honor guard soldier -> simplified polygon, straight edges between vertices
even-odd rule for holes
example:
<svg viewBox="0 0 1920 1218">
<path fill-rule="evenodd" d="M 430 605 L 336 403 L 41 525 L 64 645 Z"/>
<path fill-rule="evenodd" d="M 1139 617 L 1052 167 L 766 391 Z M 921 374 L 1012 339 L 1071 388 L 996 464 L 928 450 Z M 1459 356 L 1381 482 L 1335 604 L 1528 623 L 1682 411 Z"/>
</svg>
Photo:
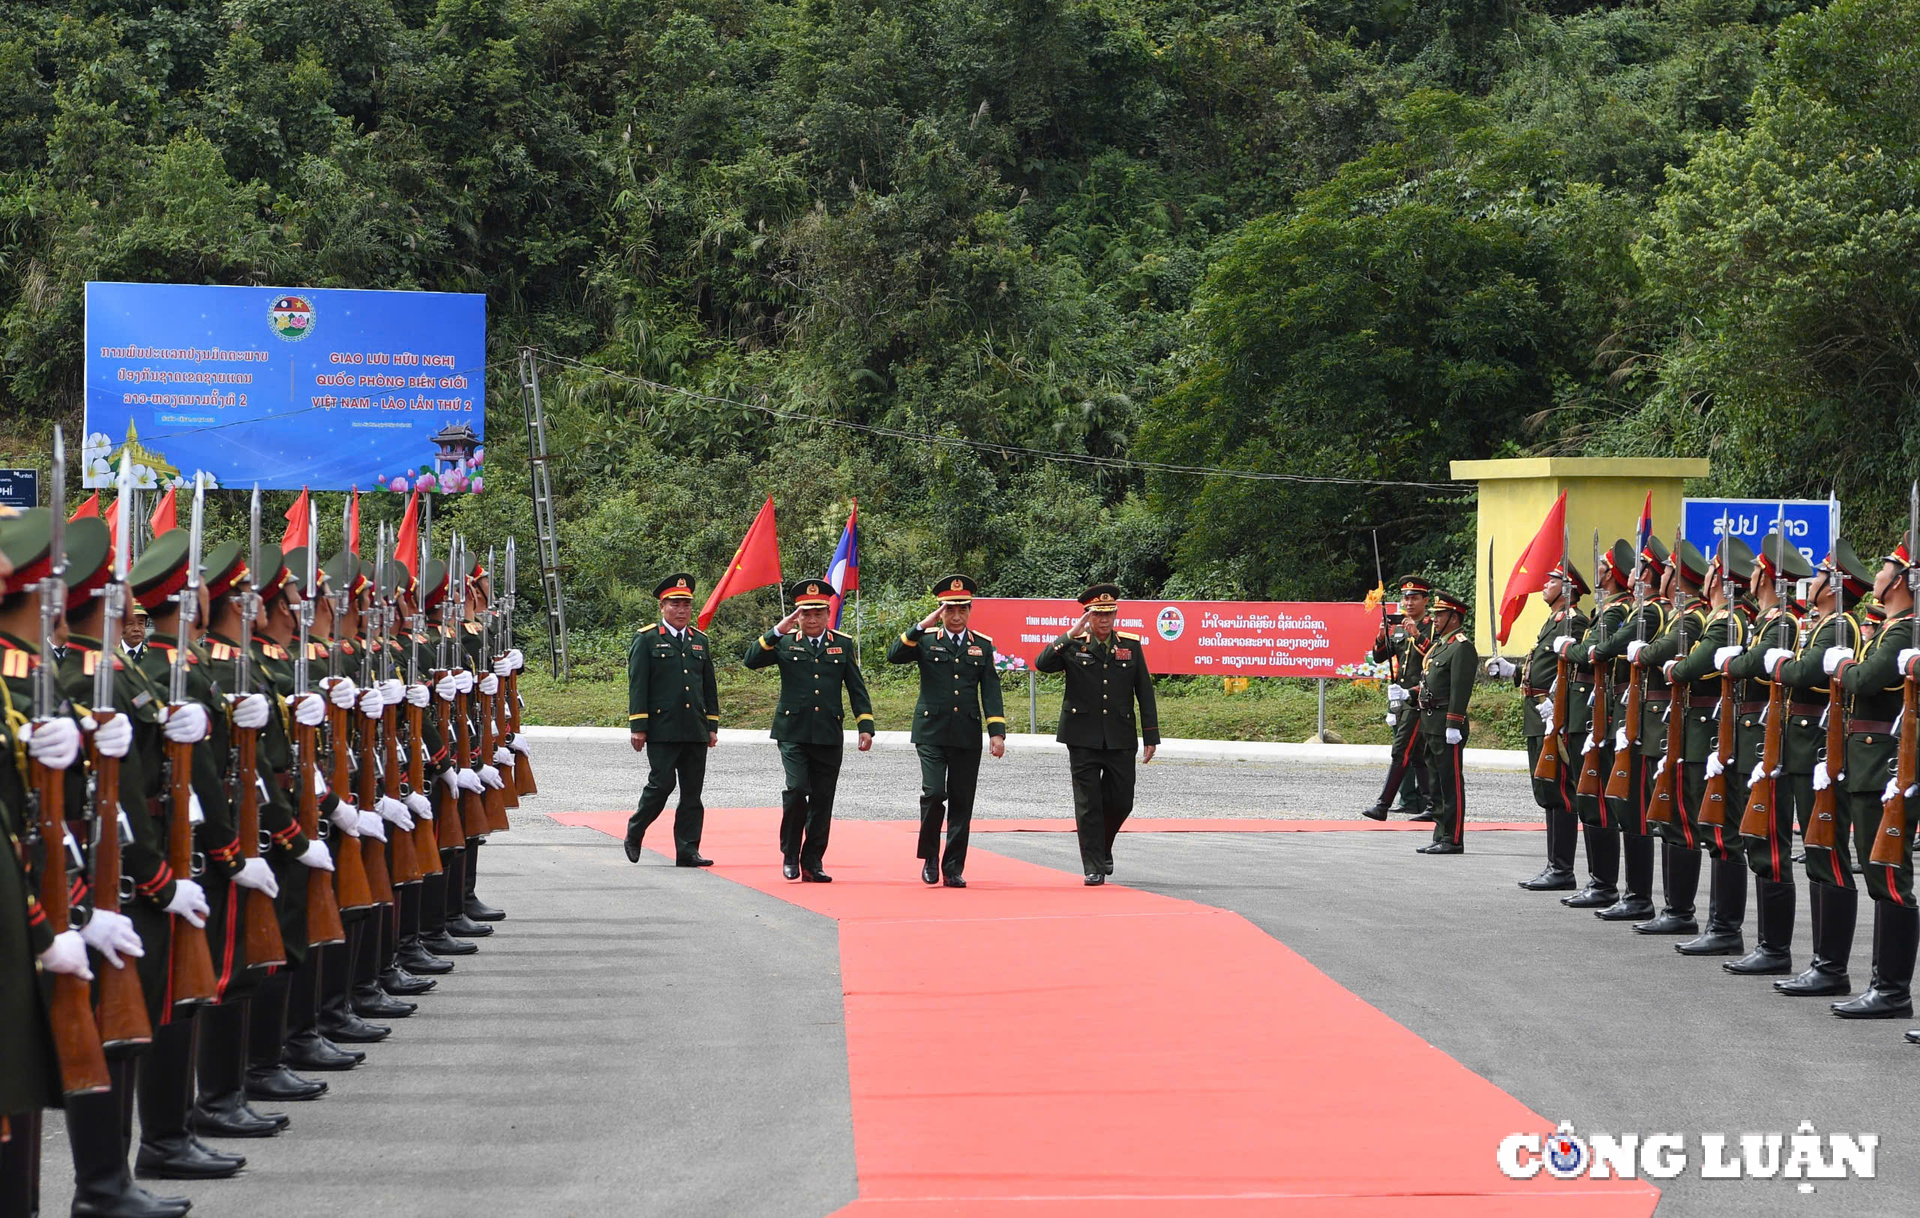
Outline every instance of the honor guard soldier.
<svg viewBox="0 0 1920 1218">
<path fill-rule="evenodd" d="M 1913 656 L 1903 666 L 1901 654 L 1916 649 L 1913 596 L 1908 578 L 1915 541 L 1911 533 L 1886 558 L 1875 582 L 1874 596 L 1886 612 L 1885 620 L 1856 655 L 1841 647 L 1830 648 L 1823 659 L 1825 673 L 1842 681 L 1842 689 L 1852 699 L 1842 783 L 1855 840 L 1853 842 L 1875 910 L 1870 989 L 1850 1001 L 1833 1004 L 1834 1013 L 1845 1018 L 1904 1018 L 1912 1014 L 1910 989 L 1917 947 L 1920 947 L 1920 909 L 1915 908 L 1909 840 L 1891 844 L 1897 853 L 1896 862 L 1880 863 L 1871 860 L 1880 832 L 1884 798 L 1895 780 L 1900 740 L 1895 723 L 1902 718 L 1904 689 L 1913 667 Z M 1915 730 L 1911 724 L 1896 724 L 1901 730 Z"/>
<path fill-rule="evenodd" d="M 1006 727 L 993 640 L 966 628 L 976 584 L 966 575 L 952 574 L 935 582 L 931 591 L 940 606 L 897 638 L 888 651 L 889 663 L 919 665 L 919 691 L 911 734 L 922 768 L 921 823 L 918 846 L 924 883 L 964 889 L 964 870 L 981 756 L 981 731 L 984 724 L 993 757 L 1003 757 Z M 942 819 L 946 822 L 946 850 L 940 850 Z"/>
<path fill-rule="evenodd" d="M 1609 722 L 1612 727 L 1612 769 L 1620 768 L 1619 754 L 1625 750 L 1628 779 L 1625 797 L 1599 796 L 1607 805 L 1607 815 L 1623 827 L 1626 890 L 1614 905 L 1597 911 L 1596 916 L 1609 921 L 1644 919 L 1655 913 L 1651 900 L 1653 849 L 1647 818 L 1648 774 L 1655 764 L 1663 739 L 1659 729 L 1671 697 L 1664 682 L 1639 671 L 1627 653 L 1648 645 L 1667 625 L 1668 612 L 1658 592 L 1670 554 L 1659 537 L 1650 537 L 1637 556 L 1629 546 L 1626 551 L 1630 600 L 1616 627 L 1596 642 L 1590 658 L 1611 665 Z M 1629 726 L 1625 721 L 1631 683 L 1644 679 L 1646 693 L 1657 705 L 1650 706 L 1643 698 L 1640 722 Z"/>
<path fill-rule="evenodd" d="M 1752 592 L 1758 610 L 1745 650 L 1731 659 L 1725 670 L 1737 683 L 1744 739 L 1737 754 L 1748 771 L 1748 810 L 1757 797 L 1765 806 L 1754 811 L 1767 819 L 1767 833 L 1757 836 L 1741 830 L 1742 854 L 1755 879 L 1757 946 L 1743 958 L 1722 964 L 1727 971 L 1744 976 L 1789 973 L 1797 899 L 1792 869 L 1796 809 L 1802 831 L 1811 808 L 1813 765 L 1824 738 L 1818 719 L 1824 706 L 1796 697 L 1789 700 L 1786 683 L 1776 692 L 1767 658 L 1791 659 L 1799 645 L 1802 625 L 1791 594 L 1796 581 L 1812 577 L 1814 569 L 1791 542 L 1776 531 L 1765 539 L 1755 560 Z M 1762 771 L 1770 738 L 1776 755 L 1771 800 L 1766 797 Z M 1780 714 L 1777 721 L 1755 710 Z"/>
<path fill-rule="evenodd" d="M 1667 819 L 1650 823 L 1662 843 L 1663 905 L 1660 915 L 1633 927 L 1638 934 L 1690 936 L 1685 949 L 1699 933 L 1695 908 L 1702 849 L 1712 830 L 1699 822 L 1708 780 L 1713 770 L 1721 683 L 1715 656 L 1733 654 L 1746 625 L 1730 599 L 1735 591 L 1715 558 L 1710 560 L 1690 542 L 1683 541 L 1672 556 L 1662 585 L 1675 611 L 1667 615 L 1665 631 L 1640 653 L 1644 665 L 1658 664 L 1671 696 L 1684 692 L 1685 703 L 1673 703 L 1673 713 L 1684 715 L 1680 753 L 1664 755 L 1655 765 L 1653 781 L 1671 771 L 1675 798 Z"/>
<path fill-rule="evenodd" d="M 795 609 L 764 635 L 748 643 L 743 664 L 750 669 L 779 666 L 781 688 L 770 733 L 778 745 L 785 776 L 780 842 L 785 879 L 819 883 L 832 882 L 823 869 L 844 747 L 845 699 L 853 714 L 862 753 L 871 749 L 876 722 L 852 637 L 828 627 L 836 590 L 824 581 L 807 578 L 789 587 Z"/>
<path fill-rule="evenodd" d="M 1569 729 L 1575 734 L 1569 761 L 1573 791 L 1572 805 L 1580 824 L 1591 878 L 1581 890 L 1561 899 L 1567 907 L 1592 909 L 1597 916 L 1620 903 L 1621 822 L 1602 795 L 1606 777 L 1612 772 L 1613 738 L 1611 680 L 1614 662 L 1594 659 L 1595 651 L 1632 611 L 1632 595 L 1628 584 L 1634 551 L 1627 541 L 1619 539 L 1607 550 L 1599 550 L 1595 534 L 1596 588 L 1595 610 L 1586 632 L 1568 642 L 1553 641 L 1556 652 L 1564 650 L 1572 661 L 1575 687 L 1587 690 L 1587 695 L 1569 705 Z M 1634 916 L 1645 917 L 1653 913 L 1651 902 L 1645 899 L 1644 891 L 1650 891 L 1651 843 L 1641 839 L 1647 848 L 1644 865 L 1629 864 L 1629 875 L 1647 875 L 1649 888 L 1644 890 Z"/>
<path fill-rule="evenodd" d="M 1419 730 L 1419 711 L 1411 703 L 1412 693 L 1421 683 L 1425 658 L 1433 640 L 1429 611 L 1433 585 L 1423 577 L 1409 576 L 1399 579 L 1401 617 L 1398 622 L 1384 622 L 1368 658 L 1389 664 L 1387 725 L 1393 729 L 1392 761 L 1380 799 L 1362 814 L 1373 820 L 1385 820 L 1397 792 L 1401 811 L 1412 813 L 1415 820 L 1432 820 L 1432 786 Z"/>
<path fill-rule="evenodd" d="M 645 832 L 662 811 L 677 782 L 681 791 L 674 828 L 676 866 L 709 867 L 712 861 L 699 854 L 704 818 L 702 798 L 707 750 L 718 744 L 719 711 L 715 672 L 706 633 L 690 625 L 695 582 L 689 573 L 675 573 L 656 586 L 662 621 L 639 630 L 628 651 L 630 740 L 634 751 L 646 750 L 650 775 L 625 835 L 625 853 L 630 862 L 638 862 Z"/>
<path fill-rule="evenodd" d="M 1419 697 L 1420 733 L 1424 739 L 1435 800 L 1433 841 L 1417 851 L 1426 854 L 1463 854 L 1465 806 L 1462 761 L 1469 728 L 1467 709 L 1479 663 L 1474 643 L 1463 628 L 1468 606 L 1464 597 L 1437 587 L 1432 591 L 1435 604 L 1432 646 L 1427 654 Z"/>
<path fill-rule="evenodd" d="M 1806 857 L 1813 953 L 1809 967 L 1796 977 L 1774 983 L 1775 990 L 1789 996 L 1833 996 L 1851 993 L 1849 966 L 1857 919 L 1858 882 L 1853 878 L 1851 811 L 1838 785 L 1844 778 L 1844 745 L 1836 756 L 1828 747 L 1828 741 L 1845 739 L 1845 701 L 1834 688 L 1824 666 L 1825 654 L 1836 648 L 1858 654 L 1863 646 L 1860 627 L 1848 611 L 1872 592 L 1873 578 L 1848 541 L 1838 539 L 1819 572 L 1810 600 L 1816 620 L 1806 643 L 1790 658 L 1776 657 L 1770 649 L 1764 663 L 1793 690 L 1795 720 L 1810 712 L 1823 728 L 1804 796 L 1829 819 L 1824 835 L 1829 845 L 1815 845 L 1822 835 L 1815 832 L 1813 811 L 1809 811 Z"/>
<path fill-rule="evenodd" d="M 1589 591 L 1584 579 L 1565 557 L 1549 573 L 1541 595 L 1550 611 L 1526 660 L 1518 665 L 1496 654 L 1487 662 L 1488 675 L 1518 684 L 1523 696 L 1523 721 L 1531 772 L 1538 770 L 1541 754 L 1549 749 L 1558 750 L 1561 759 L 1552 782 L 1535 777 L 1532 783 L 1533 796 L 1547 817 L 1547 865 L 1538 876 L 1519 882 L 1521 888 L 1536 891 L 1572 890 L 1577 886 L 1574 871 L 1578 819 L 1572 807 L 1580 736 L 1569 736 L 1567 722 L 1551 722 L 1561 658 L 1554 645 L 1560 638 L 1576 639 L 1585 634 L 1589 618 L 1577 608 L 1579 597 Z M 1566 704 L 1569 720 L 1576 700 L 1585 700 L 1592 686 L 1580 687 L 1570 661 Z"/>
<path fill-rule="evenodd" d="M 1153 683 L 1139 636 L 1113 630 L 1120 592 L 1117 584 L 1095 584 L 1078 598 L 1085 611 L 1073 628 L 1048 644 L 1034 661 L 1037 672 L 1065 673 L 1065 692 L 1055 738 L 1068 748 L 1076 827 L 1086 885 L 1098 887 L 1113 870 L 1112 849 L 1121 827 L 1133 809 L 1135 789 L 1135 747 L 1144 738 L 1143 762 L 1150 762 L 1160 740 Z M 1138 701 L 1138 732 L 1134 715 Z"/>
</svg>

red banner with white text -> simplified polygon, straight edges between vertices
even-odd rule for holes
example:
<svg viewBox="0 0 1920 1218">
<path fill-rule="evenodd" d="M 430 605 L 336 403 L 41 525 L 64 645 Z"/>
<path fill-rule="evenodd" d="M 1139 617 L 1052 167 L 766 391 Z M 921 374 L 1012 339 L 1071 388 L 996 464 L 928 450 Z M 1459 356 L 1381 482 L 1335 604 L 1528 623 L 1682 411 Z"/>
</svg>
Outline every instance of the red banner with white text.
<svg viewBox="0 0 1920 1218">
<path fill-rule="evenodd" d="M 1351 679 L 1382 676 L 1386 667 L 1369 664 L 1367 655 L 1381 626 L 1380 611 L 1359 602 L 1270 602 L 1121 600 L 1115 628 L 1142 638 L 1150 670 L 1156 673 Z M 1029 668 L 1046 644 L 1073 627 L 1083 608 L 1072 599 L 1013 598 L 975 598 L 969 627 L 991 637 L 1004 667 L 1017 671 Z"/>
</svg>

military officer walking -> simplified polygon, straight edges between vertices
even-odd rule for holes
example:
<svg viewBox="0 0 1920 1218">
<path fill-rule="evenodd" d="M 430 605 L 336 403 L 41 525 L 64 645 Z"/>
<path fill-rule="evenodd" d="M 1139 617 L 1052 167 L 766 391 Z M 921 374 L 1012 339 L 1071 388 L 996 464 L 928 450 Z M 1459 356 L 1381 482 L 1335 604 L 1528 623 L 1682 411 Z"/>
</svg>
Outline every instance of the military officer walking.
<svg viewBox="0 0 1920 1218">
<path fill-rule="evenodd" d="M 1535 777 L 1532 783 L 1533 797 L 1546 816 L 1547 865 L 1536 877 L 1518 882 L 1520 887 L 1536 891 L 1573 890 L 1576 886 L 1574 865 L 1579 823 L 1573 807 L 1578 736 L 1568 737 L 1568 724 L 1550 722 L 1561 660 L 1555 646 L 1559 639 L 1577 639 L 1585 633 L 1589 620 L 1577 607 L 1578 598 L 1589 590 L 1580 574 L 1565 557 L 1550 572 L 1540 595 L 1550 611 L 1526 660 L 1519 665 L 1496 654 L 1487 662 L 1488 675 L 1518 684 L 1523 696 L 1523 721 L 1531 772 L 1538 770 L 1541 754 L 1550 749 L 1559 750 L 1560 760 L 1556 778 L 1551 782 Z M 1575 682 L 1575 666 L 1569 661 L 1566 704 L 1569 720 L 1576 700 L 1591 694 L 1591 684 L 1583 688 Z"/>
<path fill-rule="evenodd" d="M 703 790 L 707 749 L 717 746 L 719 717 L 715 671 L 706 634 L 690 624 L 695 580 L 688 573 L 675 573 L 655 588 L 661 611 L 661 622 L 641 628 L 629 648 L 629 711 L 631 747 L 648 755 L 649 777 L 626 833 L 624 850 L 630 862 L 638 862 L 645 831 L 661 813 L 677 782 L 681 794 L 674 825 L 676 866 L 687 867 L 711 866 L 711 861 L 698 853 L 704 822 Z"/>
<path fill-rule="evenodd" d="M 1433 644 L 1427 655 L 1419 698 L 1420 732 L 1425 744 L 1435 803 L 1433 840 L 1417 852 L 1428 854 L 1463 854 L 1464 815 L 1463 752 L 1469 728 L 1467 709 L 1479 660 L 1473 643 L 1463 627 L 1468 605 L 1463 597 L 1440 588 L 1434 588 Z"/>
<path fill-rule="evenodd" d="M 1066 688 L 1055 739 L 1068 746 L 1076 825 L 1086 885 L 1100 886 L 1113 871 L 1112 846 L 1133 805 L 1135 789 L 1135 702 L 1139 707 L 1139 733 L 1145 740 L 1143 761 L 1151 761 L 1159 741 L 1154 690 L 1140 637 L 1113 630 L 1120 590 L 1111 583 L 1094 585 L 1078 598 L 1086 611 L 1072 629 L 1046 646 L 1035 660 L 1036 671 L 1065 673 Z"/>
<path fill-rule="evenodd" d="M 968 576 L 952 574 L 935 581 L 932 591 L 940 607 L 902 634 L 889 648 L 888 662 L 919 666 L 919 691 L 911 734 L 922 767 L 921 826 L 918 849 L 924 883 L 964 889 L 964 870 L 981 754 L 980 733 L 984 724 L 993 757 L 1004 756 L 1005 718 L 992 638 L 967 629 L 976 584 Z M 944 854 L 939 847 L 943 818 L 947 833 Z"/>
<path fill-rule="evenodd" d="M 835 796 L 844 750 L 842 690 L 854 716 L 862 753 L 871 748 L 876 723 L 852 636 L 827 628 L 836 590 L 822 580 L 808 579 L 790 586 L 795 609 L 764 635 L 748 643 L 743 663 L 749 670 L 778 665 L 782 687 L 770 732 L 779 749 L 785 775 L 780 841 L 785 879 L 817 883 L 832 882 L 822 865 L 829 838 Z"/>
</svg>

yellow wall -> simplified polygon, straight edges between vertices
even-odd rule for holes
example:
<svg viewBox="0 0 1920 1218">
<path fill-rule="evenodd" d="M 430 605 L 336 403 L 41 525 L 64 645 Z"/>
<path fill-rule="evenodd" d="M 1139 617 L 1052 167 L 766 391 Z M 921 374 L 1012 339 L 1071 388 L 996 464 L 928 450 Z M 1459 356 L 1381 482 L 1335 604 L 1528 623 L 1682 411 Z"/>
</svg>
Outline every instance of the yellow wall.
<svg viewBox="0 0 1920 1218">
<path fill-rule="evenodd" d="M 1702 458 L 1554 458 L 1451 462 L 1452 478 L 1479 483 L 1475 598 L 1480 608 L 1473 624 L 1476 645 L 1482 656 L 1492 655 L 1499 600 L 1508 577 L 1524 548 L 1531 542 L 1561 491 L 1568 492 L 1567 522 L 1573 563 L 1590 584 L 1595 579 L 1592 555 L 1594 530 L 1598 528 L 1603 552 L 1619 537 L 1631 539 L 1649 490 L 1652 494 L 1653 527 L 1665 543 L 1671 546 L 1687 479 L 1707 477 L 1709 462 Z M 1500 651 L 1512 657 L 1528 652 L 1546 615 L 1538 596 L 1531 596 Z M 1488 541 L 1493 545 L 1494 590 L 1491 598 L 1488 591 Z"/>
</svg>

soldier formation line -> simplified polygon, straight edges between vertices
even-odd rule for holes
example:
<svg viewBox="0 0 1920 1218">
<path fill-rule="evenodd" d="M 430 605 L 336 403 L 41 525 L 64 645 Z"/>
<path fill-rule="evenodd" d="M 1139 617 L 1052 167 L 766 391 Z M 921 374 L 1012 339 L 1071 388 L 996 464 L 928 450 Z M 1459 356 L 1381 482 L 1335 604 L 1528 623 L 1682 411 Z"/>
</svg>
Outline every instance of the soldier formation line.
<svg viewBox="0 0 1920 1218">
<path fill-rule="evenodd" d="M 202 546 L 204 492 L 196 487 L 190 528 L 158 533 L 131 565 L 128 474 L 122 468 L 116 529 L 96 518 L 65 521 L 58 432 L 52 507 L 0 519 L 0 830 L 0 1216 L 38 1213 L 42 1110 L 63 1107 L 75 1174 L 74 1215 L 162 1218 L 188 1213 L 190 1199 L 155 1195 L 134 1180 L 210 1180 L 235 1175 L 248 1158 L 201 1139 L 273 1138 L 291 1121 L 252 1105 L 319 1099 L 328 1085 L 306 1074 L 358 1068 L 367 1055 L 352 1045 L 380 1040 L 504 917 L 474 895 L 481 847 L 536 784 L 519 722 L 520 653 L 511 646 L 513 547 L 509 546 L 504 591 L 455 537 L 444 558 L 432 558 L 425 531 L 382 532 L 372 561 L 345 546 L 322 564 L 310 507 L 304 548 L 260 544 L 257 490 L 249 541 Z"/>
</svg>

